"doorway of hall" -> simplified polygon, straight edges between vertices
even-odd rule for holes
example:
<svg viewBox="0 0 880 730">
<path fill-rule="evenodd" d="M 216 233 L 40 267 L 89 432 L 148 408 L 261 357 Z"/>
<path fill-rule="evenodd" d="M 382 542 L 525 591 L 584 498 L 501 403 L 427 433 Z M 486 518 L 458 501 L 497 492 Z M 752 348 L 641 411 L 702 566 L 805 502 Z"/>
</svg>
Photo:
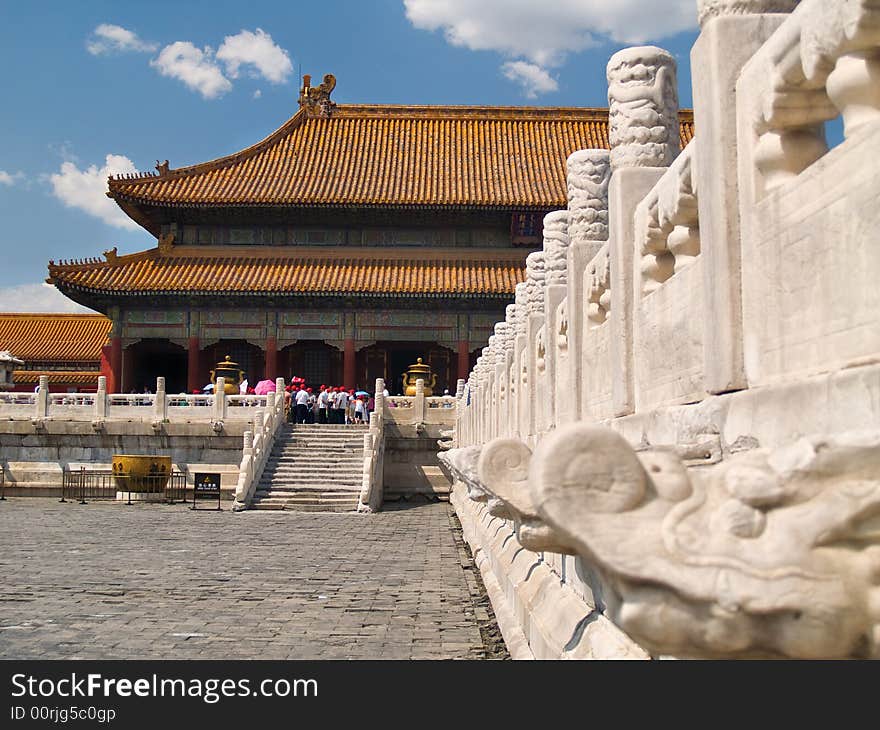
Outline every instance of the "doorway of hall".
<svg viewBox="0 0 880 730">
<path fill-rule="evenodd" d="M 418 357 L 431 366 L 432 371 L 437 377 L 434 395 L 440 395 L 447 389 L 454 375 L 452 371 L 454 359 L 452 350 L 432 342 L 379 342 L 358 352 L 358 381 L 369 391 L 373 390 L 376 378 L 382 377 L 385 381 L 387 390 L 393 395 L 403 395 L 405 391 L 404 375 L 409 367 L 417 362 Z"/>
</svg>

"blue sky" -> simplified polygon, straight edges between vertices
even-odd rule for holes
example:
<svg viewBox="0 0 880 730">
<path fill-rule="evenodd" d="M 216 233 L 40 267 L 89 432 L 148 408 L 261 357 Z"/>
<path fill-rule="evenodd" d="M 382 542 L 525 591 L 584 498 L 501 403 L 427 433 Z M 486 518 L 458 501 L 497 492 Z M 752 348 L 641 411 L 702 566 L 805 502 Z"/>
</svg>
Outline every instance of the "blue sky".
<svg viewBox="0 0 880 730">
<path fill-rule="evenodd" d="M 41 285 L 48 260 L 94 256 L 115 245 L 122 254 L 154 246 L 155 240 L 107 205 L 101 193 L 108 170 L 152 170 L 157 159 L 169 159 L 172 167 L 206 161 L 250 145 L 281 125 L 296 111 L 300 70 L 319 80 L 328 71 L 338 77 L 334 98 L 339 103 L 379 103 L 607 106 L 604 67 L 610 54 L 627 45 L 654 43 L 671 51 L 678 59 L 681 106 L 691 106 L 689 52 L 696 37 L 696 0 L 420 0 L 326 0 L 322 3 L 223 0 L 34 2 L 2 4 L 0 28 L 0 85 L 4 101 L 0 113 L 0 239 L 4 264 L 0 271 L 0 311 L 63 311 L 68 301 Z"/>
</svg>

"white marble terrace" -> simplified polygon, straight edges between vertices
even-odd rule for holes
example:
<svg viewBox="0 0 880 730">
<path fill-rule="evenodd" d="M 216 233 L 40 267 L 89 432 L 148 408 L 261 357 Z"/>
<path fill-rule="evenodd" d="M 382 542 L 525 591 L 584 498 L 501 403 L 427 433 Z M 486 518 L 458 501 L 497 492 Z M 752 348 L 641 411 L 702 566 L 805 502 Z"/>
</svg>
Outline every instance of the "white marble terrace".
<svg viewBox="0 0 880 730">
<path fill-rule="evenodd" d="M 704 657 L 877 658 L 880 647 L 880 165 L 880 3 L 867 0 L 702 0 L 696 4 L 702 31 L 691 53 L 696 137 L 683 153 L 679 148 L 675 59 L 657 47 L 628 48 L 608 61 L 611 150 L 575 150 L 569 160 L 569 208 L 546 216 L 544 250 L 529 256 L 526 280 L 459 394 L 452 444 L 441 456 L 455 481 L 453 500 L 512 654 L 521 658 Z M 845 140 L 830 150 L 826 142 L 825 123 L 842 117 Z"/>
</svg>

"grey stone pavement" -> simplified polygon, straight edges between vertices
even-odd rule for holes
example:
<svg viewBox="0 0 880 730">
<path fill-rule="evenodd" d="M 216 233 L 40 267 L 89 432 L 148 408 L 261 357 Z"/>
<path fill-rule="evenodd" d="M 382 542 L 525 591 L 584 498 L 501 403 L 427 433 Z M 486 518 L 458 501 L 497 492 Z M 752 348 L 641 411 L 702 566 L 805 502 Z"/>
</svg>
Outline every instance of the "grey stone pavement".
<svg viewBox="0 0 880 730">
<path fill-rule="evenodd" d="M 275 512 L 193 512 L 181 505 L 62 504 L 53 499 L 12 498 L 0 503 L 0 659 L 281 659 L 364 658 L 386 659 L 499 658 L 505 654 L 478 576 L 463 546 L 451 506 L 445 503 L 393 506 L 375 515 Z"/>
</svg>

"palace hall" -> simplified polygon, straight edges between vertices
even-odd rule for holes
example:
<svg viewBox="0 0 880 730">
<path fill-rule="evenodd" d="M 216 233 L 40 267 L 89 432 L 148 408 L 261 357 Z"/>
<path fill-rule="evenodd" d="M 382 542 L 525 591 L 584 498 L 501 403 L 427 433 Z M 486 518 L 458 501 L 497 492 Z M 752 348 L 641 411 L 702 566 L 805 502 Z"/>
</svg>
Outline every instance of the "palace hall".
<svg viewBox="0 0 880 730">
<path fill-rule="evenodd" d="M 402 373 L 421 356 L 437 375 L 436 393 L 454 389 L 456 378 L 465 377 L 525 275 L 525 256 L 541 247 L 542 216 L 567 205 L 566 159 L 574 150 L 608 147 L 608 109 L 566 108 L 364 105 L 336 104 L 331 97 L 336 81 L 330 74 L 316 87 L 304 76 L 297 113 L 265 139 L 237 153 L 205 163 L 175 169 L 166 161 L 156 165 L 157 172 L 110 178 L 108 194 L 127 215 L 158 239 L 155 248 L 124 256 L 108 249 L 102 258 L 50 262 L 48 281 L 68 297 L 107 316 L 107 341 L 95 356 L 112 392 L 136 392 L 164 375 L 169 392 L 200 390 L 208 381 L 210 369 L 227 355 L 240 364 L 250 382 L 295 374 L 314 384 L 336 384 L 369 389 L 379 376 L 398 392 Z M 682 147 L 694 136 L 692 112 L 680 113 Z"/>
</svg>

